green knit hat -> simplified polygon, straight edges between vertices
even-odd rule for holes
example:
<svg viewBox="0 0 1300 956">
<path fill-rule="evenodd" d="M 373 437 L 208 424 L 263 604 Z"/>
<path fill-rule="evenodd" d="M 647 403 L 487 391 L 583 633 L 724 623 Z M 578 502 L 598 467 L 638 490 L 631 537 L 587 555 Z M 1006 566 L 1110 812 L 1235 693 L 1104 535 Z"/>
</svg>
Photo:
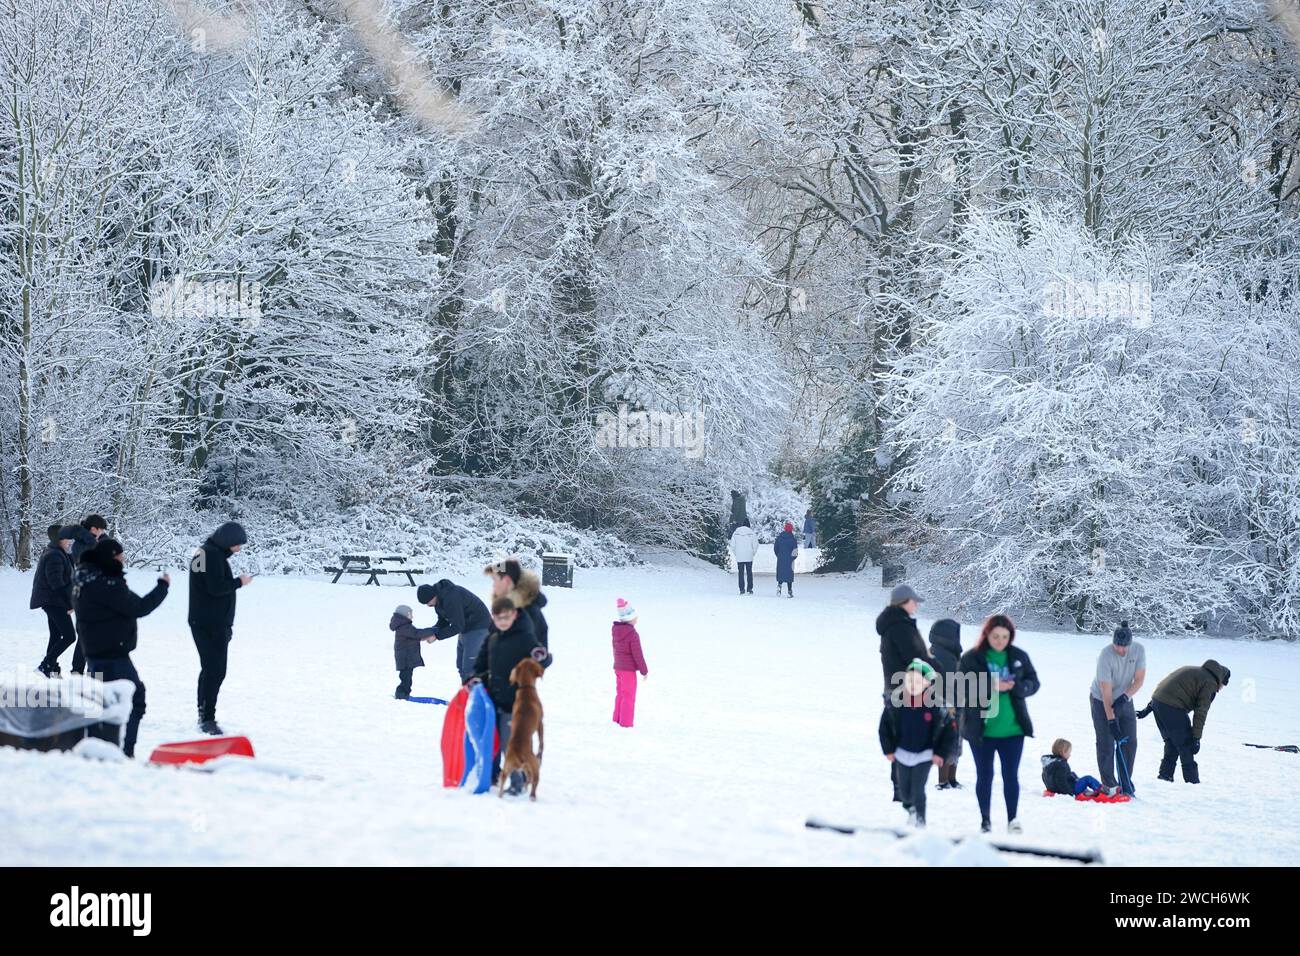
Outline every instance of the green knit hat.
<svg viewBox="0 0 1300 956">
<path fill-rule="evenodd" d="M 906 671 L 918 671 L 926 680 L 931 681 L 935 679 L 935 671 L 928 663 L 918 658 L 914 658 L 907 666 Z"/>
</svg>

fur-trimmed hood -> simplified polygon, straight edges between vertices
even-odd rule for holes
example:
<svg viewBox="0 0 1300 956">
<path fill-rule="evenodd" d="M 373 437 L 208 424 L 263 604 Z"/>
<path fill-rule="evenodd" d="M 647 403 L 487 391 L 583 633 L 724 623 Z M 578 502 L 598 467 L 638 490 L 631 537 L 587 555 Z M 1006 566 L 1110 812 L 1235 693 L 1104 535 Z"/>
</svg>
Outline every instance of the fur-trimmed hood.
<svg viewBox="0 0 1300 956">
<path fill-rule="evenodd" d="M 541 592 L 541 582 L 537 573 L 525 569 L 521 574 L 519 581 L 507 594 L 516 608 L 522 610 L 534 604 L 538 609 L 546 606 L 547 599 Z"/>
</svg>

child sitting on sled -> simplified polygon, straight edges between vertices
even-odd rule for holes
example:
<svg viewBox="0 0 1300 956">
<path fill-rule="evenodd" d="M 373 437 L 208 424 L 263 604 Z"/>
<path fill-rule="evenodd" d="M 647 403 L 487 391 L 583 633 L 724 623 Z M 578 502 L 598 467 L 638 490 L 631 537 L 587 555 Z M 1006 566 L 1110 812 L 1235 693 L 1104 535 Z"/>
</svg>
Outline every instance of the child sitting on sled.
<svg viewBox="0 0 1300 956">
<path fill-rule="evenodd" d="M 1072 752 L 1072 743 L 1062 738 L 1058 738 L 1053 745 L 1051 754 L 1042 756 L 1042 779 L 1047 790 L 1051 793 L 1074 796 L 1083 795 L 1092 798 L 1105 791 L 1101 782 L 1092 776 L 1080 777 L 1072 772 L 1068 762 Z"/>
</svg>

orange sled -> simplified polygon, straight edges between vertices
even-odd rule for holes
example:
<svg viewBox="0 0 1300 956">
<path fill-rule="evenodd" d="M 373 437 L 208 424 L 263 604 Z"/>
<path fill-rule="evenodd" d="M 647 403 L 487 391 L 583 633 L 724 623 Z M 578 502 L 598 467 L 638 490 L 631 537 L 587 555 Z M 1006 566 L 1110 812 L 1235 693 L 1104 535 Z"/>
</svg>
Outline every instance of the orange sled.
<svg viewBox="0 0 1300 956">
<path fill-rule="evenodd" d="M 1131 797 L 1122 793 L 1118 793 L 1109 796 L 1103 793 L 1090 796 L 1081 793 L 1073 797 L 1074 800 L 1084 802 L 1111 803 L 1121 803 L 1130 801 Z M 1044 790 L 1043 797 L 1054 797 L 1058 795 L 1049 790 Z"/>
<path fill-rule="evenodd" d="M 204 763 L 220 756 L 231 755 L 254 757 L 254 751 L 250 740 L 242 735 L 229 737 L 213 737 L 197 740 L 163 744 L 156 748 L 150 756 L 150 763 L 165 764 Z"/>
</svg>

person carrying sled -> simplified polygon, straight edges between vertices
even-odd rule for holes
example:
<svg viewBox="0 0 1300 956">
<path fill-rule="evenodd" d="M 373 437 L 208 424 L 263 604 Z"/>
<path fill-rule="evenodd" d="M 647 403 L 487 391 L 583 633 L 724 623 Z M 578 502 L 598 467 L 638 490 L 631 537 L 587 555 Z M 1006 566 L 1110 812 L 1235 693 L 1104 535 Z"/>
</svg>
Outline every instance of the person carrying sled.
<svg viewBox="0 0 1300 956">
<path fill-rule="evenodd" d="M 1146 670 L 1145 650 L 1140 643 L 1135 642 L 1127 621 L 1123 621 L 1113 634 L 1112 642 L 1102 649 L 1098 657 L 1095 676 L 1090 689 L 1090 706 L 1095 735 L 1097 764 L 1099 773 L 1108 793 L 1112 794 L 1122 789 L 1125 794 L 1132 795 L 1134 791 L 1132 783 L 1137 749 L 1137 724 L 1133 697 L 1144 685 Z M 1116 774 L 1117 751 L 1119 759 L 1119 778 Z"/>
<path fill-rule="evenodd" d="M 51 529 L 51 542 L 40 557 L 34 576 L 29 608 L 41 610 L 47 618 L 48 636 L 47 649 L 37 671 L 47 677 L 60 677 L 59 657 L 70 646 L 78 643 L 73 617 L 73 592 L 74 566 L 70 554 L 77 530 L 71 526 Z M 84 661 L 79 645 L 74 652 L 73 673 L 83 673 Z"/>
<path fill-rule="evenodd" d="M 1217 693 L 1228 685 L 1231 670 L 1211 658 L 1199 666 L 1183 666 L 1170 673 L 1156 686 L 1150 704 L 1136 715 L 1143 718 L 1154 712 L 1157 726 L 1164 742 L 1164 751 L 1157 778 L 1172 783 L 1175 764 L 1181 761 L 1183 780 L 1196 785 L 1200 782 L 1195 756 L 1199 751 L 1208 711 Z"/>
<path fill-rule="evenodd" d="M 902 683 L 886 702 L 879 726 L 879 736 L 883 753 L 893 766 L 903 808 L 909 812 L 909 825 L 924 828 L 926 820 L 926 787 L 931 765 L 941 768 L 956 745 L 957 733 L 955 720 L 940 701 L 927 698 L 926 693 L 936 677 L 936 671 L 919 657 L 907 665 Z"/>
<path fill-rule="evenodd" d="M 756 533 L 750 526 L 749 519 L 745 518 L 733 532 L 730 541 L 733 558 L 736 564 L 740 595 L 753 594 L 753 562 L 757 549 L 758 542 Z"/>
<path fill-rule="evenodd" d="M 798 545 L 793 530 L 792 522 L 786 521 L 783 530 L 774 541 L 774 550 L 776 557 L 776 571 L 777 591 L 778 597 L 781 592 L 781 584 L 785 584 L 787 588 L 787 596 L 792 598 L 792 588 L 794 573 L 794 562 L 797 555 Z"/>
<path fill-rule="evenodd" d="M 417 590 L 417 600 L 420 604 L 435 608 L 437 620 L 427 641 L 442 640 L 457 637 L 456 667 L 462 684 L 472 675 L 474 662 L 491 626 L 491 619 L 486 605 L 478 596 L 466 588 L 447 579 L 441 579 L 435 585 L 423 584 Z"/>
<path fill-rule="evenodd" d="M 168 593 L 170 577 L 161 573 L 154 589 L 142 598 L 133 593 L 126 584 L 123 547 L 116 541 L 104 536 L 92 550 L 84 552 L 76 572 L 75 605 L 88 671 L 101 681 L 130 680 L 135 686 L 130 713 L 121 746 L 126 757 L 133 757 L 139 726 L 146 709 L 146 689 L 129 657 L 137 645 L 137 620 L 149 614 L 161 604 Z"/>
<path fill-rule="evenodd" d="M 408 605 L 399 605 L 390 617 L 389 628 L 394 634 L 394 649 L 396 668 L 399 674 L 399 684 L 394 693 L 394 699 L 404 700 L 410 697 L 412 687 L 413 673 L 415 668 L 424 666 L 420 648 L 421 643 L 436 633 L 436 627 L 418 628 L 413 625 L 413 610 Z"/>
<path fill-rule="evenodd" d="M 1063 738 L 1058 738 L 1053 744 L 1051 754 L 1041 756 L 1042 778 L 1046 789 L 1053 794 L 1076 796 L 1081 795 L 1094 796 L 1105 791 L 1104 783 L 1091 776 L 1079 776 L 1071 771 L 1069 760 L 1072 753 L 1072 744 Z"/>
<path fill-rule="evenodd" d="M 496 784 L 500 771 L 500 755 L 506 751 L 510 736 L 514 702 L 516 690 L 508 678 L 517 663 L 530 655 L 545 667 L 551 663 L 546 649 L 538 642 L 529 617 L 519 609 L 508 596 L 495 597 L 491 606 L 492 628 L 481 646 L 466 686 L 482 683 L 496 709 L 497 730 L 499 737 L 499 750 L 494 761 L 492 783 Z M 523 791 L 526 775 L 520 770 L 511 773 L 509 793 L 515 796 Z"/>
<path fill-rule="evenodd" d="M 953 697 L 954 681 L 962 652 L 960 642 L 960 623 L 952 619 L 940 619 L 932 625 L 929 634 L 929 646 L 931 658 L 935 669 L 938 688 L 944 699 L 951 716 L 956 717 L 956 703 Z M 963 749 L 959 733 L 954 745 L 943 766 L 939 768 L 937 790 L 962 789 L 962 785 L 956 780 L 957 764 Z"/>
</svg>

